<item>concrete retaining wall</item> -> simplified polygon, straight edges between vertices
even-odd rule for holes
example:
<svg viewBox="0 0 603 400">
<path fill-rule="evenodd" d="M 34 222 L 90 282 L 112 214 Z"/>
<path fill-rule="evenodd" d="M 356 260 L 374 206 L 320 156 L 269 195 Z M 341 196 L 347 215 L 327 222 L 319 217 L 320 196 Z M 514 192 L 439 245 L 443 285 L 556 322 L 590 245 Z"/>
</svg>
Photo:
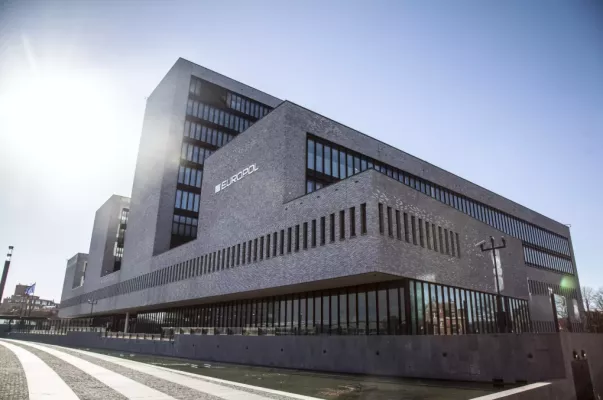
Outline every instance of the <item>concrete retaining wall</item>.
<svg viewBox="0 0 603 400">
<path fill-rule="evenodd" d="M 561 345 L 557 334 L 430 336 L 218 336 L 176 335 L 174 342 L 145 340 L 107 338 L 98 333 L 70 332 L 66 335 L 50 335 L 10 334 L 11 338 L 75 347 L 84 347 L 213 361 L 324 371 L 362 374 L 489 382 L 493 379 L 501 379 L 507 382 L 525 381 L 534 382 L 565 377 Z"/>
</svg>

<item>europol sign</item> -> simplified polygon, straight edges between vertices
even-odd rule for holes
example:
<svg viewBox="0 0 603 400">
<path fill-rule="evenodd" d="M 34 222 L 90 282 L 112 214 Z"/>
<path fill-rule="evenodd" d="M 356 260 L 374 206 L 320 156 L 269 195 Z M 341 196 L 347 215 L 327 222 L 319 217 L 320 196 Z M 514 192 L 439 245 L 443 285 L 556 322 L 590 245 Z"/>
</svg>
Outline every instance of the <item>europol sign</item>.
<svg viewBox="0 0 603 400">
<path fill-rule="evenodd" d="M 228 179 L 215 186 L 215 194 L 223 190 L 234 183 L 240 180 L 258 170 L 257 164 L 252 164 L 237 173 Z"/>
</svg>

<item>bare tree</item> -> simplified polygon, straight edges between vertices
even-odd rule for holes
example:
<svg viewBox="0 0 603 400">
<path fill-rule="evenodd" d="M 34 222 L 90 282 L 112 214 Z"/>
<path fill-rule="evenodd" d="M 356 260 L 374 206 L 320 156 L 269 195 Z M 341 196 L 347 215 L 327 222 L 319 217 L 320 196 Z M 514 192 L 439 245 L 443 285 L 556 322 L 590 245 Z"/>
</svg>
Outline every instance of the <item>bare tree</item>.
<svg viewBox="0 0 603 400">
<path fill-rule="evenodd" d="M 582 286 L 581 288 L 581 292 L 585 310 L 588 312 L 595 308 L 595 302 L 597 295 L 601 290 L 597 291 L 595 291 L 592 287 Z"/>
<path fill-rule="evenodd" d="M 599 288 L 594 294 L 593 305 L 593 309 L 599 311 L 603 311 L 603 288 Z"/>
</svg>

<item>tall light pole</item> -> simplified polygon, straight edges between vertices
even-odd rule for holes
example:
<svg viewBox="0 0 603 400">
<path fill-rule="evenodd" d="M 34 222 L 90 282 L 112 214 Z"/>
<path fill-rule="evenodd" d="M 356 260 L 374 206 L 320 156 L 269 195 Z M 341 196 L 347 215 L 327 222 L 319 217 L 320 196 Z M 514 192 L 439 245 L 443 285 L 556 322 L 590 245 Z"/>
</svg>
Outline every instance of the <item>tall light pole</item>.
<svg viewBox="0 0 603 400">
<path fill-rule="evenodd" d="M 88 298 L 87 303 L 91 305 L 91 312 L 90 310 L 91 318 L 90 325 L 92 326 L 93 315 L 92 317 L 93 309 L 94 305 L 97 304 L 98 301 L 94 299 L 89 299 Z"/>
<path fill-rule="evenodd" d="M 497 306 L 496 321 L 497 319 L 497 328 L 499 333 L 507 333 L 506 324 L 506 311 L 503 311 L 502 302 L 500 283 L 500 279 L 501 275 L 498 268 L 496 254 L 496 250 L 506 248 L 506 241 L 504 237 L 501 237 L 502 245 L 495 245 L 495 240 L 493 236 L 490 236 L 490 242 L 491 244 L 489 248 L 486 248 L 484 242 L 480 243 L 480 248 L 482 252 L 491 251 L 494 265 L 494 272 L 497 294 L 496 300 Z"/>
<path fill-rule="evenodd" d="M 8 252 L 4 265 L 2 276 L 0 282 L 0 302 L 2 301 L 3 295 L 8 274 L 13 251 L 14 247 L 13 246 L 9 246 L 8 248 Z"/>
</svg>

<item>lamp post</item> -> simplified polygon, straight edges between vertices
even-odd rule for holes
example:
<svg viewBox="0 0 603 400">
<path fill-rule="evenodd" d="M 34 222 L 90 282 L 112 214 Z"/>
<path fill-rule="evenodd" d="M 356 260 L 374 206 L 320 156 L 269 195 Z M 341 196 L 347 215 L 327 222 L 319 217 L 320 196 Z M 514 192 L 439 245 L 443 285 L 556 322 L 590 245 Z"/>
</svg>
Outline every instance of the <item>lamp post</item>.
<svg viewBox="0 0 603 400">
<path fill-rule="evenodd" d="M 91 318 L 90 324 L 92 327 L 93 315 L 92 317 L 93 309 L 94 305 L 97 304 L 98 301 L 94 299 L 89 299 L 88 298 L 87 303 L 91 305 L 91 312 L 90 310 Z"/>
<path fill-rule="evenodd" d="M 0 302 L 2 301 L 3 291 L 4 291 L 7 278 L 9 270 L 12 254 L 14 247 L 9 245 L 8 250 L 8 251 L 4 265 L 2 276 L 0 282 Z"/>
<path fill-rule="evenodd" d="M 507 326 L 506 311 L 503 311 L 501 294 L 500 281 L 501 274 L 499 274 L 496 255 L 496 250 L 506 248 L 506 241 L 504 237 L 501 237 L 502 244 L 497 246 L 495 242 L 494 236 L 490 236 L 490 247 L 486 248 L 485 245 L 485 241 L 480 244 L 480 249 L 482 252 L 491 251 L 494 265 L 494 272 L 497 294 L 496 300 L 497 306 L 497 311 L 496 315 L 498 332 L 501 333 L 507 333 Z"/>
</svg>

